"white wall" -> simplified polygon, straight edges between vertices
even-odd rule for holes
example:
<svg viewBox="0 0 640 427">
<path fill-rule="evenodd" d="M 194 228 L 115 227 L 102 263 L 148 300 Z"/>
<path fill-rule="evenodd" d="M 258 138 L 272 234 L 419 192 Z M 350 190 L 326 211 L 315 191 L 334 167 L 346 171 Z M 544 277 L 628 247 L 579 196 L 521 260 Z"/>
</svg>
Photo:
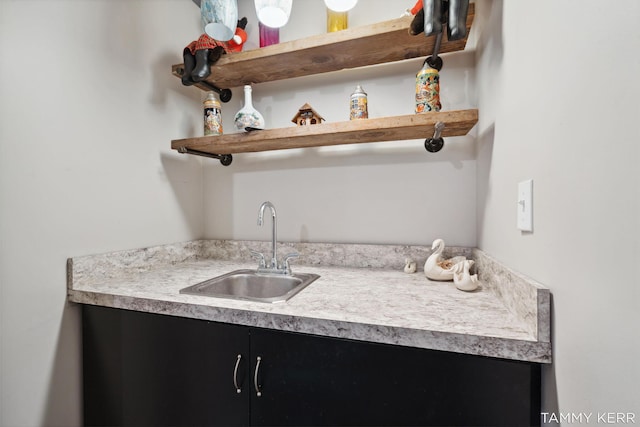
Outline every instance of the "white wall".
<svg viewBox="0 0 640 427">
<path fill-rule="evenodd" d="M 442 152 L 434 155 L 425 151 L 424 140 L 235 155 L 232 165 L 226 168 L 215 161 L 205 161 L 205 233 L 208 238 L 253 239 L 269 240 L 270 232 L 256 226 L 257 209 L 264 200 L 272 200 L 278 211 L 279 239 L 285 241 L 430 244 L 435 238 L 442 237 L 450 245 L 476 246 L 475 148 L 473 136 L 454 138 L 447 138 Z M 370 118 L 414 113 L 415 75 L 422 65 L 421 58 L 403 62 L 255 85 L 253 89 L 253 105 L 264 115 L 269 128 L 295 126 L 290 120 L 304 103 L 308 102 L 329 122 L 348 121 L 350 94 L 359 83 L 368 94 Z M 441 74 L 441 97 L 445 110 L 475 107 L 474 56 L 471 51 L 446 56 Z M 281 31 L 281 42 L 326 32 L 325 6 L 321 0 L 294 2 L 290 22 Z M 364 25 L 399 17 L 409 4 L 375 0 L 361 1 L 350 13 L 350 26 Z M 249 19 L 247 48 L 258 46 L 257 22 L 252 1 L 239 1 L 240 13 Z M 233 117 L 243 104 L 242 88 L 235 88 L 232 101 L 223 105 L 223 122 L 227 133 L 232 131 Z"/>
<path fill-rule="evenodd" d="M 196 90 L 183 88 L 170 73 L 170 65 L 181 61 L 181 51 L 199 23 L 198 9 L 190 2 L 167 0 L 109 1 L 33 1 L 1 0 L 0 9 L 0 273 L 0 426 L 73 426 L 81 423 L 80 328 L 77 308 L 66 305 L 66 257 L 202 238 L 202 172 L 199 159 L 178 156 L 169 150 L 171 139 L 198 131 L 199 95 Z"/>
<path fill-rule="evenodd" d="M 554 364 L 544 371 L 544 412 L 635 412 L 635 423 L 640 421 L 639 369 L 640 280 L 636 271 L 640 262 L 640 183 L 639 152 L 640 86 L 640 28 L 636 22 L 640 14 L 640 3 L 634 0 L 608 2 L 576 0 L 524 2 L 518 1 L 478 0 L 478 47 L 477 66 L 480 110 L 478 167 L 478 247 L 510 266 L 550 287 L 553 295 L 553 332 Z M 515 226 L 517 182 L 531 177 L 534 181 L 534 233 L 520 233 Z"/>
</svg>

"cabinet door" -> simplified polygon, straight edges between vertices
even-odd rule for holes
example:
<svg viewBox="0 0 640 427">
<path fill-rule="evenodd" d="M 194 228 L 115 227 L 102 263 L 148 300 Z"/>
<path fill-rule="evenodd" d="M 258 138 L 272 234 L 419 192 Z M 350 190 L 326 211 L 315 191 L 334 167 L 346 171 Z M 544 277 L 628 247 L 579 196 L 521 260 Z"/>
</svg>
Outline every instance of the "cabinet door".
<svg viewBox="0 0 640 427">
<path fill-rule="evenodd" d="M 123 419 L 122 391 L 123 387 L 122 380 L 122 318 L 118 310 L 106 309 L 101 307 L 83 306 L 82 316 L 83 376 L 83 402 L 84 424 L 90 426 L 115 426 L 122 425 Z"/>
<path fill-rule="evenodd" d="M 249 395 L 245 392 L 237 393 L 234 384 L 234 370 L 239 353 L 242 357 L 237 374 L 237 382 L 242 388 L 248 381 L 248 364 L 249 338 L 246 328 L 191 319 L 129 311 L 94 307 L 85 309 L 85 372 L 91 371 L 101 378 L 97 385 L 91 376 L 85 379 L 85 425 L 133 425 L 137 426 L 192 425 L 231 426 L 248 424 Z M 96 335 L 96 322 L 102 331 L 112 329 L 111 338 L 104 340 Z M 105 399 L 113 409 L 102 409 L 103 402 L 95 399 Z"/>
<path fill-rule="evenodd" d="M 255 368 L 257 356 L 261 358 L 258 379 L 261 386 L 261 397 L 252 390 L 251 413 L 251 425 L 329 425 L 333 426 L 352 425 L 506 425 L 513 426 L 539 423 L 539 366 L 531 364 L 435 351 L 263 330 L 251 329 L 252 364 Z"/>
</svg>

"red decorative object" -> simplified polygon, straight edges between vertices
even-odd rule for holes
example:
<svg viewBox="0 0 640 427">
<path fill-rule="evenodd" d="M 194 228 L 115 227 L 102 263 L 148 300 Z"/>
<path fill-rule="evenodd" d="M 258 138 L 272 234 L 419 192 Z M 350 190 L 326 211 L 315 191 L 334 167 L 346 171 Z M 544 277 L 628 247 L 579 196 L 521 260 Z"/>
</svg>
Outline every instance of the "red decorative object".
<svg viewBox="0 0 640 427">
<path fill-rule="evenodd" d="M 182 85 L 189 86 L 206 79 L 211 73 L 210 66 L 219 60 L 222 54 L 240 52 L 247 39 L 247 34 L 245 30 L 247 23 L 246 16 L 238 21 L 234 37 L 228 41 L 219 41 L 214 39 L 203 33 L 197 40 L 193 41 L 183 49 L 184 71 L 182 75 Z"/>
</svg>

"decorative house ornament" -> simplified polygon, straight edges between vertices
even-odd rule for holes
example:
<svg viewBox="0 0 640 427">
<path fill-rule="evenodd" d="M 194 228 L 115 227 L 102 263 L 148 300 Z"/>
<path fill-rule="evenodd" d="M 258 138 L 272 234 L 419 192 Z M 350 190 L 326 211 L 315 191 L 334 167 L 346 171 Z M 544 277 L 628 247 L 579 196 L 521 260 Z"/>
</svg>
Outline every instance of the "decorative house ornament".
<svg viewBox="0 0 640 427">
<path fill-rule="evenodd" d="M 455 265 L 466 260 L 465 256 L 458 256 L 448 259 L 444 259 L 442 255 L 445 245 L 444 241 L 441 239 L 435 239 L 432 246 L 433 253 L 427 258 L 424 268 L 425 276 L 429 279 L 441 281 L 449 281 L 453 280 L 454 274 L 454 269 Z"/>
<path fill-rule="evenodd" d="M 306 102 L 299 110 L 297 114 L 292 118 L 292 122 L 297 124 L 299 126 L 311 125 L 320 124 L 325 119 L 321 116 Z"/>
</svg>

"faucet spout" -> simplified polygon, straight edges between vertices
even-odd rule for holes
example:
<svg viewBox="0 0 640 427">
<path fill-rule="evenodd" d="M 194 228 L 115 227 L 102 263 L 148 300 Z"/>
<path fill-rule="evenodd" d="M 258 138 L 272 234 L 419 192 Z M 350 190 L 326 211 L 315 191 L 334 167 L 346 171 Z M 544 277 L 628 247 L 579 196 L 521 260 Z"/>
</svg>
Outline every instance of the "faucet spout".
<svg viewBox="0 0 640 427">
<path fill-rule="evenodd" d="M 269 208 L 271 212 L 272 220 L 272 248 L 271 269 L 278 269 L 278 263 L 276 250 L 277 242 L 277 219 L 275 207 L 270 201 L 266 201 L 261 204 L 259 209 L 259 213 L 257 223 L 259 226 L 263 226 L 263 221 L 265 208 Z"/>
</svg>

